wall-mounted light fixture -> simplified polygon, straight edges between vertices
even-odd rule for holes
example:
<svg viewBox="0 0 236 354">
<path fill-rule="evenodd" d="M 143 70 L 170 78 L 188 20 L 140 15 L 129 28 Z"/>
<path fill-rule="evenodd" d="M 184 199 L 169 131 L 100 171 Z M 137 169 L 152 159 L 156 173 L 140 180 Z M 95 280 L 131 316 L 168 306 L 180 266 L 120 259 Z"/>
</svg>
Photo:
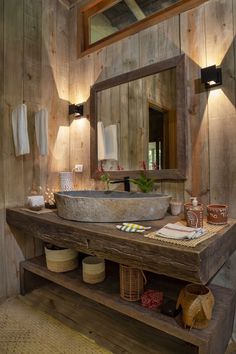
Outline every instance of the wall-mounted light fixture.
<svg viewBox="0 0 236 354">
<path fill-rule="evenodd" d="M 208 89 L 222 84 L 222 72 L 221 68 L 217 68 L 216 65 L 214 65 L 201 69 L 201 82 L 205 84 L 205 88 Z"/>
<path fill-rule="evenodd" d="M 83 117 L 84 111 L 84 104 L 72 104 L 70 105 L 69 106 L 69 115 L 75 114 L 73 115 L 76 117 Z"/>
</svg>

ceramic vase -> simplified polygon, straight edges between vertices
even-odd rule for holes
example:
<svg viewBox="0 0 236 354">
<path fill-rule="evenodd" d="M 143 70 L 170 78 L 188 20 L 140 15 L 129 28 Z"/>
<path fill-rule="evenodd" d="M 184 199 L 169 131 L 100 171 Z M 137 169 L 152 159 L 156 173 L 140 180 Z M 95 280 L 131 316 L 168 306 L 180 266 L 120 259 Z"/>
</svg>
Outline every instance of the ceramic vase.
<svg viewBox="0 0 236 354">
<path fill-rule="evenodd" d="M 70 191 L 74 189 L 73 176 L 73 172 L 61 172 L 59 173 L 60 183 L 60 187 L 61 191 Z"/>
</svg>

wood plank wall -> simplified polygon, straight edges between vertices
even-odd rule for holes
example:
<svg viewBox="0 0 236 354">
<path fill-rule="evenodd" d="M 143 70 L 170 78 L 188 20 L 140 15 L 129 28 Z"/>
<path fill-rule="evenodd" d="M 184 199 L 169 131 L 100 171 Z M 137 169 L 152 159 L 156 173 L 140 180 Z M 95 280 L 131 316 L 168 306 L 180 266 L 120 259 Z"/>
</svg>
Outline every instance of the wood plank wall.
<svg viewBox="0 0 236 354">
<path fill-rule="evenodd" d="M 185 182 L 164 182 L 160 184 L 163 192 L 169 193 L 175 198 L 187 201 L 191 195 L 197 196 L 204 204 L 213 203 L 228 203 L 231 217 L 236 217 L 236 142 L 235 138 L 236 124 L 236 112 L 235 108 L 236 94 L 235 82 L 236 64 L 236 47 L 235 43 L 236 19 L 236 0 L 210 0 L 203 5 L 174 17 L 122 40 L 80 59 L 76 55 L 76 31 L 77 9 L 87 1 L 78 4 L 71 9 L 70 38 L 70 75 L 69 82 L 70 90 L 69 94 L 71 103 L 78 103 L 88 100 L 90 86 L 97 82 L 140 67 L 184 53 L 186 57 L 186 108 L 187 126 L 186 130 L 187 138 L 187 178 Z M 82 126 L 71 125 L 70 136 L 70 168 L 76 163 L 83 163 L 85 167 L 84 174 L 77 176 L 79 188 L 90 188 L 95 185 L 89 179 L 89 121 Z M 208 92 L 199 90 L 200 68 L 213 64 L 220 65 L 223 71 L 223 87 Z M 236 276 L 234 270 L 236 266 L 236 251 L 213 281 L 224 286 L 236 287 Z M 97 181 L 96 188 L 104 188 Z M 124 89 L 124 96 L 128 93 Z M 121 107 L 121 114 L 125 114 Z"/>
<path fill-rule="evenodd" d="M 49 0 L 0 0 L 0 127 L 2 134 L 0 141 L 0 298 L 13 295 L 19 291 L 19 261 L 42 253 L 42 245 L 39 241 L 26 239 L 23 235 L 13 234 L 5 223 L 5 208 L 9 206 L 23 206 L 26 197 L 33 185 L 54 187 L 57 183 L 58 171 L 69 170 L 69 135 L 68 102 L 69 48 L 68 44 L 69 18 L 68 8 L 59 1 Z M 15 158 L 12 135 L 11 122 L 11 113 L 13 108 L 24 100 L 28 109 L 28 127 L 30 143 L 30 154 Z M 49 112 L 49 155 L 45 157 L 40 156 L 35 143 L 34 122 L 34 113 L 45 106 Z"/>
<path fill-rule="evenodd" d="M 187 95 L 186 109 L 187 115 L 187 148 L 188 154 L 186 182 L 166 182 L 161 184 L 162 191 L 170 193 L 175 198 L 186 200 L 192 195 L 200 196 L 203 202 L 229 203 L 231 216 L 236 217 L 236 188 L 234 183 L 236 159 L 236 148 L 234 135 L 236 123 L 235 101 L 236 97 L 235 83 L 236 57 L 235 49 L 236 7 L 235 0 L 210 0 L 203 5 L 151 27 L 80 59 L 77 59 L 77 16 L 78 4 L 68 10 L 67 2 L 50 0 L 0 0 L 0 78 L 0 123 L 0 127 L 4 138 L 0 140 L 0 297 L 9 296 L 18 291 L 18 264 L 21 259 L 32 256 L 41 252 L 41 244 L 26 241 L 23 234 L 15 238 L 5 224 L 5 206 L 23 205 L 25 196 L 33 184 L 54 186 L 59 171 L 73 168 L 75 163 L 84 163 L 84 173 L 77 176 L 77 184 L 79 188 L 98 188 L 103 187 L 89 178 L 90 164 L 89 120 L 68 121 L 68 85 L 70 103 L 80 103 L 89 100 L 90 86 L 99 81 L 182 53 L 186 53 Z M 25 99 L 28 109 L 31 153 L 24 157 L 15 158 L 10 121 L 12 108 Z M 47 107 L 50 115 L 50 152 L 48 157 L 39 157 L 34 137 L 34 112 L 41 107 Z M 200 67 L 215 64 L 223 66 L 223 89 L 209 92 L 198 92 L 197 81 L 200 76 Z M 231 271 L 234 263 L 231 259 L 228 270 L 221 278 L 222 282 L 236 283 Z M 124 87 L 124 98 L 127 91 Z"/>
<path fill-rule="evenodd" d="M 236 8 L 234 0 L 210 0 L 203 5 L 174 17 L 106 47 L 81 59 L 77 59 L 76 48 L 76 27 L 77 13 L 80 3 L 71 9 L 70 38 L 70 102 L 77 103 L 88 100 L 90 86 L 97 82 L 140 67 L 184 53 L 186 54 L 186 84 L 187 100 L 186 104 L 187 126 L 187 180 L 183 182 L 162 182 L 161 187 L 163 192 L 170 193 L 175 199 L 188 200 L 191 195 L 196 195 L 206 204 L 210 202 L 228 203 L 230 207 L 230 215 L 236 217 L 236 188 L 234 182 L 236 159 L 236 149 L 234 135 L 234 128 L 236 124 L 235 101 L 235 60 L 234 45 L 235 28 L 233 24 Z M 70 164 L 71 168 L 77 163 L 82 163 L 86 166 L 83 175 L 78 176 L 78 183 L 81 188 L 87 188 L 91 183 L 89 179 L 89 137 L 88 133 L 89 125 L 87 121 L 81 129 L 74 129 L 75 123 L 71 124 L 70 139 Z M 200 68 L 211 64 L 221 65 L 223 70 L 223 87 L 219 90 L 214 90 L 209 93 L 199 90 Z M 87 1 L 82 1 L 83 6 Z"/>
</svg>

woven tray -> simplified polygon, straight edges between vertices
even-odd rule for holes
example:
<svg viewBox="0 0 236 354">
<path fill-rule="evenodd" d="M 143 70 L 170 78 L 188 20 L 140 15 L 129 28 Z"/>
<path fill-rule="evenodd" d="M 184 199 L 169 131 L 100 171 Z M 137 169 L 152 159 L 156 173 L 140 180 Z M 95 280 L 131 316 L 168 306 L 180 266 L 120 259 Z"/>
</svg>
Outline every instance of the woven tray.
<svg viewBox="0 0 236 354">
<path fill-rule="evenodd" d="M 144 237 L 145 237 L 157 240 L 166 243 L 168 243 L 185 247 L 195 247 L 202 242 L 212 237 L 218 232 L 228 225 L 229 224 L 223 225 L 216 225 L 208 224 L 205 220 L 203 223 L 203 227 L 206 231 L 206 233 L 200 237 L 195 239 L 185 240 L 178 240 L 169 238 L 165 238 L 160 236 L 156 234 L 156 231 L 144 235 Z M 186 222 L 181 220 L 181 225 L 182 223 L 185 227 L 186 226 Z"/>
<path fill-rule="evenodd" d="M 32 210 L 28 208 L 21 208 L 21 210 L 36 214 L 39 214 L 50 213 L 56 210 L 57 209 L 50 209 L 44 208 L 38 211 Z"/>
</svg>

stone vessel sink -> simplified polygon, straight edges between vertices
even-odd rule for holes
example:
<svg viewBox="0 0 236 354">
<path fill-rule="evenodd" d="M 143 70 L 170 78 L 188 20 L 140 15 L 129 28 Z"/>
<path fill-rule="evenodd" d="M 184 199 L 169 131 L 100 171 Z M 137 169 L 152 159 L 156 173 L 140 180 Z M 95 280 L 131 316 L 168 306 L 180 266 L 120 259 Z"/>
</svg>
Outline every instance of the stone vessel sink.
<svg viewBox="0 0 236 354">
<path fill-rule="evenodd" d="M 57 206 L 58 214 L 61 217 L 65 219 L 86 222 L 116 222 L 131 221 L 154 220 L 160 219 L 164 217 L 170 202 L 171 197 L 167 195 L 151 193 L 104 191 L 63 191 L 63 192 L 54 193 Z"/>
</svg>

